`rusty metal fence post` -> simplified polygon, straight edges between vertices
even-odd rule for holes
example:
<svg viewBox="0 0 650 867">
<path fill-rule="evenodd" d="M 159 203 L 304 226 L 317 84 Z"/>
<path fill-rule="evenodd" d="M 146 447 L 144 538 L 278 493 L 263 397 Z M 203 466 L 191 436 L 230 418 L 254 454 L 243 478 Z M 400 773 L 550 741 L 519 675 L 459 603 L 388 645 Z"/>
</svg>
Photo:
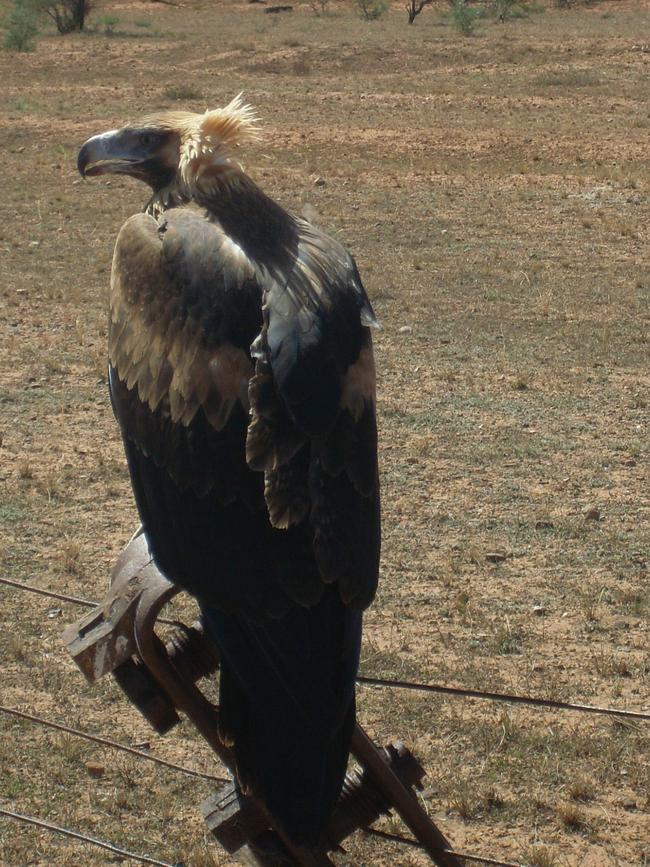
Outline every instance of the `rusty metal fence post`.
<svg viewBox="0 0 650 867">
<path fill-rule="evenodd" d="M 196 685 L 200 678 L 214 673 L 219 667 L 219 650 L 205 637 L 200 621 L 188 627 L 180 623 L 165 644 L 154 631 L 163 607 L 180 591 L 158 571 L 143 533 L 136 533 L 120 556 L 112 574 L 110 588 L 103 602 L 64 632 L 63 640 L 71 655 L 90 683 L 111 673 L 132 702 L 159 734 L 164 734 L 180 721 L 179 711 L 189 719 L 221 761 L 234 774 L 233 753 L 218 738 L 219 711 Z M 358 829 L 367 828 L 392 810 L 396 811 L 434 863 L 442 867 L 463 867 L 460 859 L 450 853 L 451 845 L 426 813 L 416 794 L 425 771 L 406 747 L 400 743 L 379 749 L 358 724 L 352 738 L 351 751 L 359 766 L 347 774 L 341 797 L 325 832 L 319 851 L 297 847 L 275 826 L 262 804 L 253 798 L 241 796 L 234 785 L 222 788 L 203 804 L 203 815 L 216 840 L 230 853 L 265 867 L 326 867 L 334 864 L 327 853 L 338 850 L 345 839 Z"/>
</svg>

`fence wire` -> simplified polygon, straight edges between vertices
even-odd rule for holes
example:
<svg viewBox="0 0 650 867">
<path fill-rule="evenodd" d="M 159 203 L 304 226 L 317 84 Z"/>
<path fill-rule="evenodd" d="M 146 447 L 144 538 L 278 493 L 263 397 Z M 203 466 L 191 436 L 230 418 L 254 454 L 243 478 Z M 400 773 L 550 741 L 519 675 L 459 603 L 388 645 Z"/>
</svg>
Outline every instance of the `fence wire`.
<svg viewBox="0 0 650 867">
<path fill-rule="evenodd" d="M 42 718 L 20 710 L 0 705 L 0 713 L 2 713 L 80 738 L 84 739 L 115 750 L 121 751 L 181 773 L 221 784 L 231 782 L 227 779 L 191 769 L 152 755 L 138 749 L 94 734 L 70 727 L 66 725 Z"/>
<path fill-rule="evenodd" d="M 505 861 L 487 856 L 479 855 L 474 853 L 462 852 L 450 849 L 444 849 L 445 853 L 460 859 L 467 861 L 489 865 L 492 867 L 526 867 L 518 862 Z M 415 848 L 422 849 L 423 847 L 416 839 L 384 831 L 374 828 L 366 828 L 362 831 L 367 835 Z"/>
<path fill-rule="evenodd" d="M 533 706 L 601 715 L 609 715 L 649 721 L 650 713 L 567 702 L 551 699 L 505 693 L 484 691 L 433 684 L 429 684 L 364 676 L 359 676 L 356 682 L 362 685 L 441 694 L 500 702 L 525 704 Z"/>
<path fill-rule="evenodd" d="M 101 848 L 121 857 L 139 861 L 144 864 L 153 865 L 157 867 L 183 867 L 179 863 L 173 864 L 146 855 L 142 855 L 123 849 L 105 841 L 68 829 L 45 820 L 12 811 L 0 807 L 0 817 L 4 817 L 9 819 L 27 824 Z"/>
<path fill-rule="evenodd" d="M 392 688 L 411 691 L 426 692 L 498 702 L 526 704 L 526 705 L 601 715 L 609 715 L 646 721 L 650 721 L 650 712 L 638 711 L 567 702 L 551 699 L 490 691 L 486 691 L 393 679 L 359 676 L 356 682 L 364 686 Z M 96 607 L 98 603 L 49 591 L 6 578 L 0 576 L 0 583 L 25 591 L 87 607 Z M 178 621 L 158 618 L 159 622 L 177 626 Z"/>
<path fill-rule="evenodd" d="M 393 679 L 359 676 L 356 683 L 368 687 L 397 689 L 499 702 L 514 703 L 553 709 L 600 715 L 608 715 L 646 721 L 650 720 L 650 713 L 574 703 L 508 693 L 494 692 Z M 31 723 L 41 725 L 121 751 L 188 775 L 223 784 L 229 780 L 174 764 L 127 745 L 36 716 L 26 712 L 0 705 L 0 712 Z M 28 824 L 102 848 L 115 854 L 157 867 L 182 867 L 182 864 L 172 864 L 149 856 L 133 853 L 112 844 L 40 819 L 0 807 L 0 817 Z M 96 602 L 47 590 L 0 576 L 0 583 L 27 592 L 89 608 L 97 607 Z M 497 867 L 525 867 L 519 863 L 505 861 L 473 853 L 446 850 L 448 854 L 465 861 Z M 403 845 L 422 849 L 421 844 L 415 839 L 369 827 L 362 830 L 365 834 Z M 178 622 L 159 618 L 160 622 L 174 624 Z"/>
</svg>

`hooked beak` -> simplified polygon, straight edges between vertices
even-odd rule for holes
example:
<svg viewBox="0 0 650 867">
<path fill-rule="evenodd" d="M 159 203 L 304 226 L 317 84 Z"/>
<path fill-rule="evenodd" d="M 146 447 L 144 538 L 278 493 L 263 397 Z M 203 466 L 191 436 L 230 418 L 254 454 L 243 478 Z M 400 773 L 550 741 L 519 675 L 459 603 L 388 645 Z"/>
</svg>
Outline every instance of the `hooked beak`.
<svg viewBox="0 0 650 867">
<path fill-rule="evenodd" d="M 77 167 L 83 178 L 96 176 L 108 173 L 129 173 L 130 168 L 142 160 L 129 153 L 122 146 L 120 130 L 112 130 L 93 137 L 86 141 L 79 152 L 77 160 Z"/>
<path fill-rule="evenodd" d="M 115 156 L 111 151 L 111 145 L 115 137 L 116 129 L 109 132 L 94 136 L 85 142 L 78 154 L 77 163 L 78 170 L 83 177 L 99 175 L 111 170 L 111 166 L 115 160 Z"/>
</svg>

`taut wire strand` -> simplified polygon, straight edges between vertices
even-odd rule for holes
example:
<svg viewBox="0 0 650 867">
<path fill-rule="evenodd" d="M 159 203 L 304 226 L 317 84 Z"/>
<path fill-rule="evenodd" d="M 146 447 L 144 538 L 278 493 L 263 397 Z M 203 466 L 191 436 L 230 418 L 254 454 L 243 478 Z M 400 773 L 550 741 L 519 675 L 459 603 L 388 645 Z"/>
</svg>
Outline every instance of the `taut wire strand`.
<svg viewBox="0 0 650 867">
<path fill-rule="evenodd" d="M 438 685 L 366 676 L 358 676 L 357 683 L 362 685 L 433 693 L 501 702 L 513 703 L 600 715 L 609 715 L 646 721 L 650 721 L 650 713 L 575 703 L 529 696 Z M 0 583 L 25 591 L 87 607 L 96 607 L 98 603 L 49 591 L 6 578 L 0 576 Z M 178 625 L 178 621 L 158 618 L 158 622 L 170 625 Z"/>
<path fill-rule="evenodd" d="M 66 733 L 76 737 L 82 738 L 113 749 L 119 750 L 185 774 L 221 784 L 229 783 L 228 779 L 195 770 L 176 764 L 121 743 L 58 723 L 12 708 L 0 705 L 0 712 L 27 721 Z"/>
<path fill-rule="evenodd" d="M 478 855 L 473 853 L 461 852 L 450 849 L 445 849 L 446 853 L 460 859 L 490 865 L 493 867 L 524 867 L 523 864 L 496 859 L 489 856 Z M 372 827 L 362 829 L 363 832 L 371 836 L 375 836 L 396 843 L 410 846 L 416 848 L 422 849 L 421 844 L 415 839 L 377 829 Z"/>
<path fill-rule="evenodd" d="M 43 820 L 5 809 L 0 806 L 0 815 L 10 819 L 28 824 L 84 842 L 97 846 L 120 856 L 158 867 L 179 867 L 179 865 L 166 862 L 144 855 L 139 855 L 123 849 L 106 842 Z"/>
<path fill-rule="evenodd" d="M 0 576 L 0 583 L 23 591 L 28 592 L 58 600 L 89 608 L 94 608 L 98 606 L 98 603 L 76 597 L 47 590 Z M 158 618 L 158 622 L 169 625 L 177 626 L 179 621 L 162 618 Z"/>
<path fill-rule="evenodd" d="M 363 685 L 442 694 L 501 702 L 525 704 L 534 706 L 596 714 L 617 716 L 648 721 L 650 717 L 650 713 L 566 702 L 529 696 L 523 696 L 514 694 L 483 691 L 438 685 L 363 676 L 359 676 L 356 682 Z"/>
</svg>

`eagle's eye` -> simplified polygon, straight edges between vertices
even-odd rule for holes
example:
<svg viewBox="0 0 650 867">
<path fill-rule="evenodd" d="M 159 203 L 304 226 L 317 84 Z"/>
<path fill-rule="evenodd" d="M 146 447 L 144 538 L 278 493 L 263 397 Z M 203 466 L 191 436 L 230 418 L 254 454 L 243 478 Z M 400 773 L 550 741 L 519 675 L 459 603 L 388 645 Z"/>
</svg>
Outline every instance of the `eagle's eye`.
<svg viewBox="0 0 650 867">
<path fill-rule="evenodd" d="M 154 137 L 151 133 L 145 132 L 140 135 L 140 141 L 141 145 L 147 147 L 151 146 L 154 142 Z"/>
</svg>

